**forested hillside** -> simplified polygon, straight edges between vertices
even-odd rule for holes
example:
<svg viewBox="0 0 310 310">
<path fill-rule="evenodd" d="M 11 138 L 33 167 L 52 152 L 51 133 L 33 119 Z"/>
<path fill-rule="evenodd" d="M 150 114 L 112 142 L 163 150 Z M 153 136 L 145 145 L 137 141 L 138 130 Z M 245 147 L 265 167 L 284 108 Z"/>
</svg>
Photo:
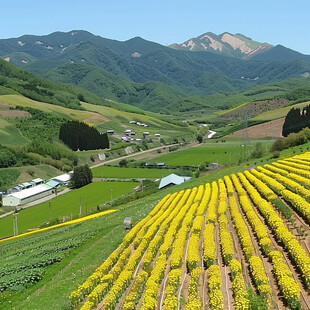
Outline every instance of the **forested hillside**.
<svg viewBox="0 0 310 310">
<path fill-rule="evenodd" d="M 217 93 L 234 93 L 248 90 L 258 85 L 277 82 L 289 78 L 301 78 L 310 73 L 310 63 L 307 57 L 296 52 L 285 49 L 285 57 L 277 57 L 282 48 L 274 48 L 262 54 L 267 56 L 261 59 L 255 57 L 250 61 L 220 55 L 210 52 L 192 52 L 175 50 L 138 37 L 122 42 L 103 38 L 84 31 L 74 31 L 66 33 L 57 32 L 44 36 L 25 36 L 14 39 L 0 40 L 0 56 L 8 61 L 35 73 L 54 81 L 74 84 L 107 99 L 120 101 L 138 106 L 144 109 L 160 112 L 197 110 L 197 105 L 202 108 L 211 106 L 202 96 L 211 95 Z M 274 54 L 267 57 L 269 51 Z M 38 93 L 36 89 L 31 90 Z"/>
</svg>

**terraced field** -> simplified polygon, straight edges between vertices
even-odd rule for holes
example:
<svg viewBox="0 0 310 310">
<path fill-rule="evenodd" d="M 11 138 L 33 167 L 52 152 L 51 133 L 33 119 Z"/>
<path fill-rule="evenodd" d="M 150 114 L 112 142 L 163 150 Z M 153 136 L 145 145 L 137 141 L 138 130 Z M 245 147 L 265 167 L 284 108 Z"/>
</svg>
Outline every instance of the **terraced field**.
<svg viewBox="0 0 310 310">
<path fill-rule="evenodd" d="M 138 223 L 125 237 L 116 250 L 82 283 L 71 293 L 69 298 L 72 308 L 78 309 L 248 309 L 310 309 L 310 202 L 310 153 L 305 153 L 235 175 L 226 176 L 222 179 L 193 188 L 166 195 L 145 218 Z"/>
</svg>

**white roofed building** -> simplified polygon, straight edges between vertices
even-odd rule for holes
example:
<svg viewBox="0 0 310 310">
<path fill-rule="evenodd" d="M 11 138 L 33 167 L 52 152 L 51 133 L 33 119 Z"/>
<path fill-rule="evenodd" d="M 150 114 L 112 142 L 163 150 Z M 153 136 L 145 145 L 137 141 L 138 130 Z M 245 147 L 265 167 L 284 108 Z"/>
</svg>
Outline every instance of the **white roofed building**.
<svg viewBox="0 0 310 310">
<path fill-rule="evenodd" d="M 52 194 L 54 189 L 50 186 L 46 184 L 41 184 L 36 186 L 35 186 L 21 191 L 12 193 L 8 195 L 2 197 L 2 200 L 3 206 L 16 206 L 23 205 L 32 201 L 39 199 L 48 195 Z"/>
<path fill-rule="evenodd" d="M 159 189 L 165 188 L 165 187 L 173 185 L 178 185 L 190 179 L 192 177 L 180 176 L 179 176 L 175 174 L 171 174 L 161 179 L 159 187 Z"/>
<path fill-rule="evenodd" d="M 50 180 L 55 180 L 59 182 L 59 183 L 63 185 L 67 185 L 71 178 L 71 174 L 67 173 L 69 174 L 63 174 L 55 177 Z"/>
</svg>

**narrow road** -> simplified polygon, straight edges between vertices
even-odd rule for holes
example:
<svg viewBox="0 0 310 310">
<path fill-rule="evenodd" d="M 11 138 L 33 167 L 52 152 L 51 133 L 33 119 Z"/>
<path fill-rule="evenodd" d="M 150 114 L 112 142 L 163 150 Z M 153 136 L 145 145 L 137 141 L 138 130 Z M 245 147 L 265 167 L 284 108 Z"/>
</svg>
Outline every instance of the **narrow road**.
<svg viewBox="0 0 310 310">
<path fill-rule="evenodd" d="M 180 145 L 179 143 L 175 143 L 177 144 L 166 145 L 150 149 L 142 151 L 127 155 L 104 161 L 98 164 L 94 165 L 90 167 L 91 169 L 97 167 L 117 161 L 124 159 L 131 158 L 131 157 L 140 156 L 141 154 L 150 153 L 150 152 L 165 148 L 169 148 L 168 147 Z M 200 145 L 198 142 L 192 142 L 188 144 L 187 147 L 186 147 L 182 149 L 186 149 L 190 147 L 196 147 Z"/>
</svg>

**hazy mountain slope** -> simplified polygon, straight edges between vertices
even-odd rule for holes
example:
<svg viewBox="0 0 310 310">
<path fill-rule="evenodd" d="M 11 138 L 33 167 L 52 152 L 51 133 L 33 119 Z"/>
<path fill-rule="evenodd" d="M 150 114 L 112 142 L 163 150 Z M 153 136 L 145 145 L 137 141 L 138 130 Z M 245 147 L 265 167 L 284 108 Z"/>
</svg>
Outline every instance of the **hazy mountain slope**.
<svg viewBox="0 0 310 310">
<path fill-rule="evenodd" d="M 273 82 L 291 78 L 307 76 L 310 71 L 310 64 L 305 56 L 294 58 L 294 53 L 289 57 L 284 57 L 280 60 L 263 60 L 253 57 L 251 61 L 246 61 L 242 59 L 244 55 L 257 54 L 265 45 L 254 41 L 240 34 L 234 35 L 225 33 L 220 36 L 210 33 L 205 34 L 200 38 L 207 39 L 216 47 L 217 42 L 222 43 L 222 51 L 226 51 L 227 56 L 208 51 L 193 52 L 185 50 L 177 50 L 137 37 L 123 42 L 102 38 L 85 31 L 73 31 L 66 33 L 58 32 L 43 36 L 24 36 L 14 39 L 0 40 L 0 57 L 39 75 L 58 81 L 76 84 L 107 99 L 118 100 L 155 111 L 152 101 L 156 97 L 156 105 L 162 108 L 166 105 L 168 110 L 179 107 L 181 102 L 188 96 L 204 96 L 220 92 L 228 93 L 244 91 L 261 84 Z M 186 110 L 191 107 L 186 103 Z M 268 45 L 270 53 L 273 49 Z M 267 55 L 266 51 L 260 55 Z M 196 109 L 195 104 L 191 108 Z"/>
<path fill-rule="evenodd" d="M 291 49 L 285 47 L 281 45 L 276 45 L 276 46 L 263 53 L 256 55 L 252 58 L 253 60 L 264 61 L 288 61 L 301 60 L 310 62 L 310 56 L 302 54 Z"/>
</svg>

